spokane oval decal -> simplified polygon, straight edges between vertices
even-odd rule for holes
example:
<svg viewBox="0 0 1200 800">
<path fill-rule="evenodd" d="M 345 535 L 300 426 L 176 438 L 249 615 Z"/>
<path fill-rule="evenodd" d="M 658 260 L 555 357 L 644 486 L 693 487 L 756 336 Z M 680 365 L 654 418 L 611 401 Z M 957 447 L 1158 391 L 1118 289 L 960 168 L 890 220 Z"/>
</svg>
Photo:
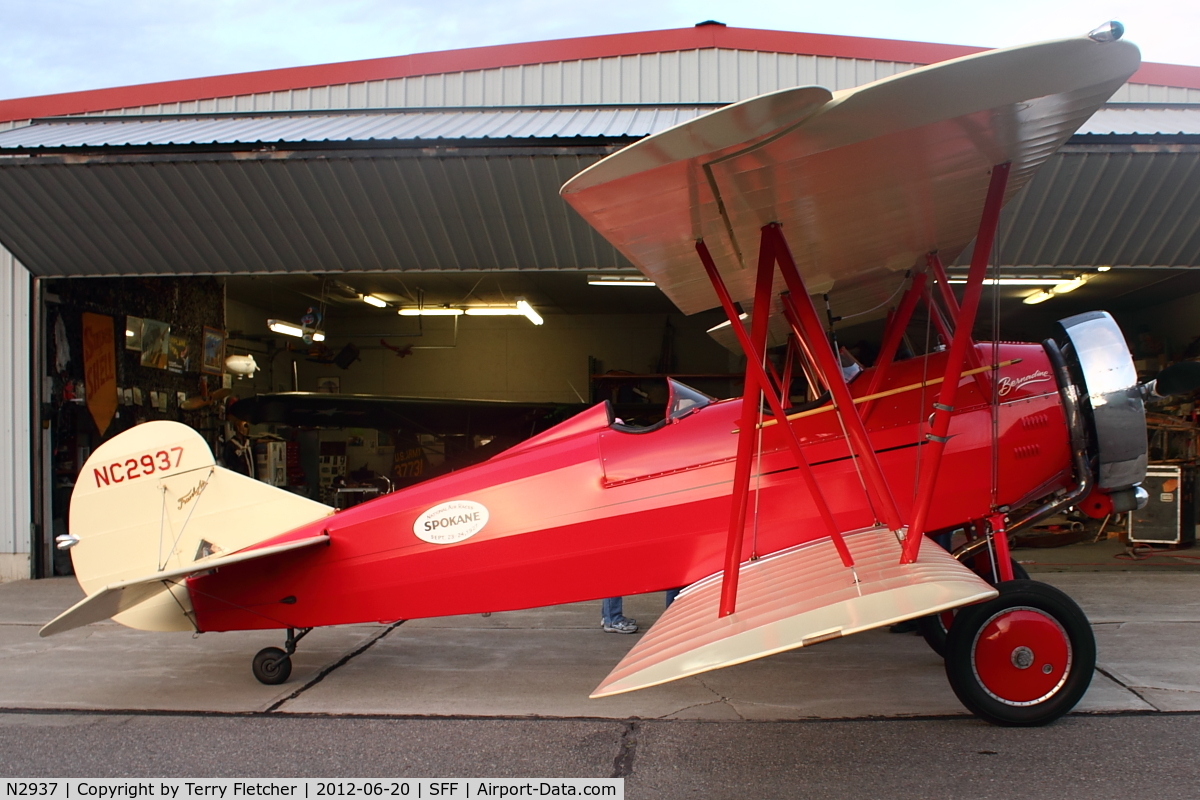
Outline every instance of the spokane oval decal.
<svg viewBox="0 0 1200 800">
<path fill-rule="evenodd" d="M 482 504 L 467 500 L 456 500 L 440 504 L 425 511 L 415 520 L 413 528 L 414 534 L 421 540 L 434 544 L 450 544 L 462 541 L 478 533 L 486 524 L 489 518 L 488 509 Z"/>
</svg>

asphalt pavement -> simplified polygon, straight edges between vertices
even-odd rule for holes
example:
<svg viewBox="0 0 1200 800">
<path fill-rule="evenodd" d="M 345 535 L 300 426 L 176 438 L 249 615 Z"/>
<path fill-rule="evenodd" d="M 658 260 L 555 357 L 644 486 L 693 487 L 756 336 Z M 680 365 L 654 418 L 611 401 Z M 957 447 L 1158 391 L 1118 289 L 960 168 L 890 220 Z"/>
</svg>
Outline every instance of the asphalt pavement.
<svg viewBox="0 0 1200 800">
<path fill-rule="evenodd" d="M 918 636 L 873 631 L 608 699 L 586 697 L 637 639 L 600 630 L 598 602 L 475 616 L 317 629 L 300 643 L 291 679 L 281 686 L 263 686 L 250 675 L 250 659 L 260 647 L 281 644 L 279 632 L 144 634 L 107 621 L 42 640 L 37 629 L 82 595 L 72 578 L 0 584 L 0 775 L 65 777 L 146 776 L 625 777 L 627 797 L 1126 797 L 1152 786 L 1156 797 L 1200 797 L 1193 753 L 1200 731 L 1200 562 L 1186 551 L 1130 562 L 1116 542 L 1046 551 L 1015 551 L 1034 577 L 1062 588 L 1079 602 L 1092 621 L 1100 656 L 1091 688 L 1072 714 L 1043 729 L 1000 729 L 971 718 L 947 686 L 941 661 Z M 626 614 L 647 625 L 663 610 L 660 593 L 626 598 Z"/>
</svg>

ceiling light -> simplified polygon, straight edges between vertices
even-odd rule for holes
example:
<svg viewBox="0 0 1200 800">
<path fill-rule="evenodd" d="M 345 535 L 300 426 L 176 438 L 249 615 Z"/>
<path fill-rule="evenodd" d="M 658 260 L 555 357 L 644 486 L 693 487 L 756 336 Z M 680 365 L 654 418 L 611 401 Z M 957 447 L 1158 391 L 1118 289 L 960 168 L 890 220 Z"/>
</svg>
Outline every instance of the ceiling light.
<svg viewBox="0 0 1200 800">
<path fill-rule="evenodd" d="M 378 308 L 384 308 L 387 306 L 387 302 L 373 295 L 366 294 L 360 296 L 363 302 Z"/>
<path fill-rule="evenodd" d="M 477 307 L 469 307 L 465 309 L 465 314 L 472 316 L 514 316 L 523 314 L 514 306 L 481 306 Z"/>
<path fill-rule="evenodd" d="M 726 320 L 714 326 L 706 331 L 706 333 L 711 334 L 725 327 L 731 327 L 730 321 Z M 748 313 L 739 313 L 739 320 L 744 320 L 748 317 Z"/>
<path fill-rule="evenodd" d="M 523 299 L 519 297 L 515 306 L 472 306 L 464 309 L 465 314 L 471 316 L 525 316 L 535 325 L 542 325 L 545 320 Z"/>
<path fill-rule="evenodd" d="M 1055 294 L 1053 290 L 1041 290 L 1028 296 L 1023 299 L 1023 304 L 1037 304 L 1043 302 L 1052 298 Z"/>
<path fill-rule="evenodd" d="M 1096 267 L 1098 272 L 1106 272 L 1111 270 L 1113 268 L 1109 265 L 1100 265 Z"/>
<path fill-rule="evenodd" d="M 518 311 L 528 318 L 534 325 L 542 325 L 544 321 L 540 314 L 537 313 L 527 301 L 522 298 L 517 298 L 517 306 Z"/>
<path fill-rule="evenodd" d="M 652 287 L 656 285 L 655 283 L 644 276 L 640 275 L 609 275 L 593 274 L 588 276 L 588 284 L 595 286 L 618 286 L 641 287 Z"/>
<path fill-rule="evenodd" d="M 422 306 L 420 307 L 408 307 L 399 309 L 398 314 L 404 316 L 458 316 L 464 314 L 463 309 L 459 308 L 440 307 L 432 306 Z"/>
<path fill-rule="evenodd" d="M 1059 283 L 1053 286 L 1052 291 L 1054 295 L 1064 294 L 1073 291 L 1086 283 L 1087 278 L 1084 274 L 1079 276 Z"/>
<path fill-rule="evenodd" d="M 1041 278 L 1005 277 L 1000 278 L 987 278 L 983 280 L 983 285 L 1022 286 L 1051 285 L 1062 283 L 1062 278 L 1058 277 L 1052 278 Z M 967 278 L 950 278 L 947 283 L 954 284 L 967 284 Z"/>
<path fill-rule="evenodd" d="M 275 333 L 301 338 L 307 333 L 311 334 L 312 341 L 319 342 L 325 340 L 325 335 L 323 331 L 306 329 L 299 325 L 275 319 L 269 319 L 267 322 L 268 328 Z"/>
</svg>

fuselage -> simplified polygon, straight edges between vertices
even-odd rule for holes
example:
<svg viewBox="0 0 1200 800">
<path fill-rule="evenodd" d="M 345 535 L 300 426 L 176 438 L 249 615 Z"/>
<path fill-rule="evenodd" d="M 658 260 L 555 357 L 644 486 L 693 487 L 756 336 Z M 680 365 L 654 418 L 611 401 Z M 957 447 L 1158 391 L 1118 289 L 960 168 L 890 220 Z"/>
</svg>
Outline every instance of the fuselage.
<svg viewBox="0 0 1200 800">
<path fill-rule="evenodd" d="M 728 537 L 731 492 L 741 401 L 718 401 L 643 433 L 615 425 L 605 402 L 483 463 L 365 503 L 269 540 L 275 543 L 327 531 L 329 546 L 193 577 L 187 582 L 199 630 L 305 627 L 510 610 L 660 590 L 686 585 L 720 570 Z M 998 410 L 993 414 L 989 373 L 962 378 L 928 529 L 935 530 L 982 518 L 997 506 L 1016 507 L 1071 484 L 1071 445 L 1054 372 L 1041 345 L 1000 344 L 1000 362 L 1016 361 L 999 369 Z M 928 417 L 945 361 L 944 352 L 894 363 L 878 393 L 914 386 L 859 406 L 897 507 L 907 519 L 913 500 Z M 779 425 L 763 427 L 753 472 L 743 559 L 765 555 L 828 535 Z M 841 531 L 865 528 L 877 522 L 836 414 L 825 406 L 789 422 Z M 849 386 L 856 398 L 867 394 L 873 370 L 865 370 Z M 991 362 L 991 344 L 977 345 L 978 363 Z M 993 429 L 998 436 L 999 470 L 993 468 Z"/>
</svg>

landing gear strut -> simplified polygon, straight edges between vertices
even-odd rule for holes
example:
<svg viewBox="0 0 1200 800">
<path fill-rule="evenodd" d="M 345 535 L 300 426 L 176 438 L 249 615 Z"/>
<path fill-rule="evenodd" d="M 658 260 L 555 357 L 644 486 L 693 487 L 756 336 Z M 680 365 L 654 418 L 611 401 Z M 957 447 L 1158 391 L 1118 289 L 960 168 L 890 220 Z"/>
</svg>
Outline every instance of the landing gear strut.
<svg viewBox="0 0 1200 800">
<path fill-rule="evenodd" d="M 261 650 L 255 655 L 252 661 L 252 671 L 256 679 L 265 685 L 276 685 L 284 683 L 290 676 L 292 665 L 290 657 L 295 651 L 297 642 L 305 636 L 312 628 L 301 629 L 297 635 L 295 628 L 288 628 L 288 635 L 285 641 L 285 649 L 274 647 L 268 647 Z"/>
</svg>

